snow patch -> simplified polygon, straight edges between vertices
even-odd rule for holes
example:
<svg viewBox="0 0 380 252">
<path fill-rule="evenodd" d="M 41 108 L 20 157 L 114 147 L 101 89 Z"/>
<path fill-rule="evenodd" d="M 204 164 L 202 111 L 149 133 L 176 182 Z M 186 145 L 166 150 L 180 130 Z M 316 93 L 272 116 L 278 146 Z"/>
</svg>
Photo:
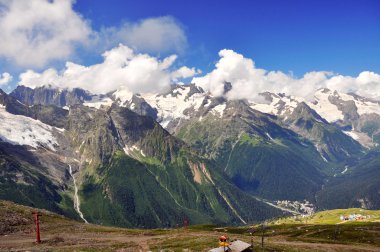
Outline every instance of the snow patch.
<svg viewBox="0 0 380 252">
<path fill-rule="evenodd" d="M 65 129 L 63 128 L 54 127 L 54 129 L 56 129 L 58 131 L 62 133 L 65 132 Z"/>
<path fill-rule="evenodd" d="M 84 103 L 82 104 L 88 107 L 92 107 L 98 109 L 103 105 L 104 106 L 110 107 L 112 105 L 113 101 L 109 97 L 105 97 L 101 98 L 100 96 L 93 96 L 91 100 Z"/>
<path fill-rule="evenodd" d="M 304 101 L 304 99 L 299 97 L 291 96 L 282 96 L 275 94 L 270 94 L 271 96 L 272 101 L 269 103 L 256 103 L 251 101 L 249 106 L 253 109 L 254 109 L 263 113 L 270 114 L 287 117 L 286 115 L 292 114 L 294 110 L 298 105 L 299 103 Z"/>
<path fill-rule="evenodd" d="M 124 88 L 123 89 L 119 89 L 112 94 L 114 96 L 115 100 L 120 100 L 120 103 L 123 104 L 127 101 L 130 101 L 132 99 L 133 95 L 133 93 L 128 90 Z"/>
<path fill-rule="evenodd" d="M 49 149 L 55 151 L 55 147 L 53 147 L 58 145 L 57 141 L 52 133 L 53 127 L 31 118 L 19 115 L 14 115 L 5 111 L 3 106 L 0 110 L 0 138 L 4 141 L 17 145 L 27 145 L 33 147 L 33 148 L 44 147 Z"/>
<path fill-rule="evenodd" d="M 380 115 L 380 105 L 377 103 L 370 102 L 366 101 L 361 101 L 355 100 L 355 104 L 357 108 L 357 111 L 359 115 L 367 114 L 371 114 L 372 113 Z"/>
<path fill-rule="evenodd" d="M 136 151 L 141 153 L 140 154 L 144 157 L 146 157 L 145 153 L 136 145 L 134 145 L 130 147 L 126 145 L 125 146 L 123 149 L 125 153 L 126 154 L 131 157 L 137 159 L 140 157 L 136 156 Z"/>
<path fill-rule="evenodd" d="M 359 137 L 355 131 L 344 131 L 342 132 L 349 136 L 355 140 L 359 140 Z"/>
<path fill-rule="evenodd" d="M 211 111 L 212 112 L 215 114 L 217 114 L 215 113 L 219 114 L 220 118 L 222 118 L 224 113 L 225 107 L 226 109 L 226 104 L 224 103 L 222 104 L 220 104 L 214 107 Z"/>
<path fill-rule="evenodd" d="M 316 145 L 315 146 L 321 157 L 327 164 L 328 162 L 328 161 L 324 156 L 324 154 L 320 146 L 318 144 Z"/>
<path fill-rule="evenodd" d="M 251 104 L 251 108 L 261 112 L 264 113 L 269 114 L 278 115 L 279 112 L 277 107 L 280 100 L 280 99 L 277 95 L 273 95 L 272 98 L 272 102 L 268 104 L 262 103 L 264 104 L 252 103 Z"/>
<path fill-rule="evenodd" d="M 339 110 L 337 106 L 333 104 L 329 101 L 329 96 L 333 94 L 332 93 L 331 91 L 325 92 L 325 90 L 318 90 L 315 94 L 314 99 L 315 97 L 315 102 L 309 102 L 308 105 L 318 113 L 318 114 L 329 122 L 335 122 L 339 120 L 343 120 L 344 118 L 343 112 Z"/>
<path fill-rule="evenodd" d="M 341 174 L 345 174 L 348 170 L 348 166 L 346 164 L 345 168 L 341 173 Z"/>
<path fill-rule="evenodd" d="M 265 133 L 267 137 L 271 140 L 273 140 L 273 139 L 267 131 L 266 133 Z"/>
<path fill-rule="evenodd" d="M 368 114 L 372 114 L 372 113 L 380 115 L 380 104 L 375 102 L 369 101 L 359 97 L 357 98 L 351 95 L 342 93 L 339 93 L 340 98 L 345 101 L 354 101 L 357 108 L 357 111 L 359 115 Z"/>
<path fill-rule="evenodd" d="M 171 93 L 165 95 L 145 94 L 141 94 L 142 98 L 151 106 L 157 110 L 158 121 L 162 127 L 166 128 L 171 121 L 178 119 L 190 119 L 189 115 L 185 115 L 185 111 L 193 108 L 196 112 L 200 108 L 205 98 L 205 93 L 196 93 L 189 96 L 190 86 L 180 86 L 175 90 Z"/>
</svg>

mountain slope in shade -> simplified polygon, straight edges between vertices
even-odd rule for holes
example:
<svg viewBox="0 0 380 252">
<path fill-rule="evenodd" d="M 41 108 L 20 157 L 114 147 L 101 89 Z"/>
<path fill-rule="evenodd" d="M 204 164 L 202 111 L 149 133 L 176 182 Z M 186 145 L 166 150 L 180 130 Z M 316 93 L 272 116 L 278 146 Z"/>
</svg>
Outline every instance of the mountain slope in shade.
<svg viewBox="0 0 380 252">
<path fill-rule="evenodd" d="M 380 153 L 371 153 L 357 165 L 352 167 L 346 166 L 346 169 L 335 177 L 331 178 L 323 189 L 317 195 L 317 204 L 320 209 L 342 208 L 353 207 L 359 207 L 367 209 L 380 209 Z"/>
</svg>

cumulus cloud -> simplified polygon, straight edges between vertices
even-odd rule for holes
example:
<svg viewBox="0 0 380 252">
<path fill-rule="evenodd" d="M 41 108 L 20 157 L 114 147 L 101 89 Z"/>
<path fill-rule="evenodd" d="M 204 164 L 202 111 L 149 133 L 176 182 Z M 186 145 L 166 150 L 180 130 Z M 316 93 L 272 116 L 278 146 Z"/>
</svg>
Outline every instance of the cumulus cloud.
<svg viewBox="0 0 380 252">
<path fill-rule="evenodd" d="M 322 88 L 327 88 L 343 92 L 353 92 L 363 96 L 378 99 L 380 98 L 380 75 L 372 72 L 362 72 L 357 77 L 345 76 L 323 71 L 306 73 L 302 78 L 296 78 L 290 74 L 287 74 L 280 71 L 267 71 L 256 67 L 254 61 L 241 55 L 231 50 L 224 49 L 219 52 L 220 59 L 216 64 L 214 70 L 201 77 L 192 78 L 192 82 L 211 92 L 214 95 L 219 96 L 223 95 L 225 82 L 231 82 L 233 88 L 225 95 L 230 99 L 241 99 L 256 100 L 260 99 L 259 93 L 266 92 L 283 93 L 307 98 L 311 98 L 316 90 Z"/>
<path fill-rule="evenodd" d="M 104 61 L 102 63 L 89 66 L 85 66 L 69 62 L 66 63 L 66 67 L 60 72 L 52 68 L 46 70 L 41 73 L 30 70 L 20 74 L 20 80 L 19 84 L 34 88 L 38 86 L 49 85 L 62 88 L 71 88 L 80 87 L 95 93 L 106 93 L 123 87 L 134 93 L 157 92 L 161 92 L 168 89 L 173 80 L 180 78 L 192 77 L 197 71 L 197 70 L 184 67 L 177 70 L 172 70 L 174 62 L 178 56 L 173 55 L 160 60 L 147 54 L 137 54 L 130 48 L 121 44 L 120 45 L 104 53 L 103 54 Z"/>
<path fill-rule="evenodd" d="M 172 73 L 172 78 L 174 81 L 178 81 L 180 79 L 185 78 L 189 78 L 194 76 L 195 75 L 201 74 L 201 70 L 194 68 L 190 68 L 186 66 L 182 66 L 177 70 Z"/>
<path fill-rule="evenodd" d="M 87 43 L 91 29 L 86 21 L 77 13 L 71 8 L 75 0 L 57 0 L 53 1 L 45 0 L 0 0 L 0 55 L 15 63 L 20 66 L 39 67 L 46 65 L 49 61 L 65 59 L 69 57 L 73 52 L 77 44 Z"/>
<path fill-rule="evenodd" d="M 8 84 L 11 80 L 12 82 L 13 77 L 8 72 L 4 72 L 1 76 L 0 81 L 0 86 L 1 86 Z"/>
<path fill-rule="evenodd" d="M 55 60 L 67 60 L 75 51 L 78 46 L 86 45 L 90 52 L 98 49 L 107 50 L 122 43 L 140 52 L 161 54 L 162 53 L 182 53 L 187 46 L 187 39 L 182 25 L 172 17 L 168 16 L 143 19 L 137 22 L 125 22 L 121 25 L 116 27 L 104 27 L 99 31 L 93 30 L 88 22 L 78 13 L 73 10 L 74 0 L 0 0 L 0 56 L 21 67 L 40 68 Z"/>
<path fill-rule="evenodd" d="M 181 24 L 171 16 L 165 16 L 163 17 L 157 17 L 144 19 L 134 23 L 130 22 L 125 22 L 121 25 L 117 27 L 108 27 L 104 28 L 99 32 L 97 34 L 99 43 L 103 45 L 114 46 L 120 43 L 125 44 L 140 52 L 155 53 L 182 53 L 187 46 L 187 39 L 185 33 Z"/>
</svg>

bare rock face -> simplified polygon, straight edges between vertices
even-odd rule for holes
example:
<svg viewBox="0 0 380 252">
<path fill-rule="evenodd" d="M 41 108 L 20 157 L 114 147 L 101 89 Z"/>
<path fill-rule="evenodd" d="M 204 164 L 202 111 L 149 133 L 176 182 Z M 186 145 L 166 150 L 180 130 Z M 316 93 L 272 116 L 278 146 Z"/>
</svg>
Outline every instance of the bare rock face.
<svg viewBox="0 0 380 252">
<path fill-rule="evenodd" d="M 50 87 L 39 87 L 32 89 L 28 87 L 22 86 L 18 86 L 10 95 L 26 105 L 54 105 L 60 107 L 70 106 L 77 104 L 81 104 L 85 101 L 91 100 L 92 95 L 88 92 L 84 90 L 79 88 L 75 88 L 71 90 L 67 89 L 61 89 Z"/>
</svg>

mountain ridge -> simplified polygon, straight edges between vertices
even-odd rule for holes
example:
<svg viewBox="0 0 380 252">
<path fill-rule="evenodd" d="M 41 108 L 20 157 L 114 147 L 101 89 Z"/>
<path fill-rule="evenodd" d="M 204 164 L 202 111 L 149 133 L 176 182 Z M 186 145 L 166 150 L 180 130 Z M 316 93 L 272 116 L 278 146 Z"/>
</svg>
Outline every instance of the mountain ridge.
<svg viewBox="0 0 380 252">
<path fill-rule="evenodd" d="M 125 90 L 120 90 L 104 95 L 93 95 L 86 91 L 38 88 L 33 95 L 33 89 L 20 87 L 9 95 L 0 93 L 3 114 L 31 118 L 49 126 L 44 126 L 55 137 L 49 151 L 41 152 L 41 143 L 25 148 L 31 157 L 37 156 L 45 174 L 39 173 L 43 177 L 51 178 L 61 173 L 54 183 L 60 196 L 56 198 L 56 206 L 79 219 L 72 205 L 72 183 L 68 168 L 71 164 L 73 168 L 73 174 L 80 183 L 79 194 L 81 201 L 81 210 L 90 221 L 99 220 L 102 224 L 133 226 L 155 226 L 172 225 L 185 216 L 198 223 L 207 221 L 235 223 L 251 221 L 273 215 L 284 214 L 270 206 L 284 200 L 299 202 L 308 201 L 313 203 L 315 208 L 338 207 L 328 195 L 332 181 L 342 180 L 342 189 L 352 182 L 350 174 L 359 170 L 366 156 L 375 155 L 378 124 L 377 103 L 352 94 L 343 94 L 324 89 L 317 91 L 315 103 L 282 94 L 263 93 L 266 102 L 261 104 L 246 100 L 229 100 L 224 97 L 216 97 L 194 85 L 175 85 L 169 92 L 162 94 L 134 94 Z M 377 207 L 373 188 L 363 192 L 361 197 L 367 197 L 366 208 Z M 338 203 L 345 206 L 357 206 L 350 203 L 356 196 L 352 195 Z M 362 175 L 357 184 L 367 181 L 372 185 L 376 182 Z M 5 158 L 18 159 L 16 152 L 3 154 Z M 58 95 L 63 93 L 66 98 L 57 102 Z M 59 169 L 45 168 L 57 163 Z M 338 190 L 337 198 L 344 194 L 344 190 Z M 79 97 L 82 92 L 89 96 L 85 99 Z M 330 115 L 326 117 L 327 110 L 334 107 Z M 42 93 L 47 95 L 47 99 L 39 99 Z M 250 208 L 260 215 L 254 217 Z M 230 86 L 225 82 L 225 94 Z M 9 149 L 10 144 L 4 144 L 2 148 Z M 23 101 L 29 101 L 33 104 L 24 105 Z M 154 191 L 154 197 L 149 195 L 148 191 Z M 196 202 L 192 206 L 187 202 Z"/>
</svg>

